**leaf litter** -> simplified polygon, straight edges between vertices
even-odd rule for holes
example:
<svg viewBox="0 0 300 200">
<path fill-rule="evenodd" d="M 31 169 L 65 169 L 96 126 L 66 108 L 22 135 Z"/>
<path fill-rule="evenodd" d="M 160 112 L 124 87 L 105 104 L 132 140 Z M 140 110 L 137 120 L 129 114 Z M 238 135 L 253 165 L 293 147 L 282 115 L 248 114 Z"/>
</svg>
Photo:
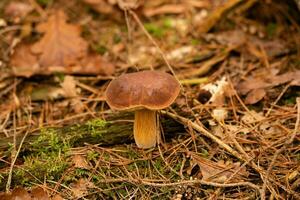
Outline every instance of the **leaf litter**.
<svg viewBox="0 0 300 200">
<path fill-rule="evenodd" d="M 299 181 L 299 83 L 299 61 L 297 49 L 299 35 L 297 31 L 297 11 L 294 6 L 288 13 L 289 3 L 281 1 L 176 1 L 168 0 L 143 2 L 105 0 L 97 1 L 83 0 L 76 4 L 71 1 L 49 1 L 43 4 L 38 1 L 30 1 L 28 5 L 32 8 L 15 21 L 10 19 L 10 13 L 3 17 L 7 22 L 1 35 L 5 42 L 1 46 L 0 106 L 2 111 L 0 117 L 0 131 L 6 146 L 0 143 L 1 155 L 1 166 L 0 187 L 4 190 L 14 150 L 8 143 L 13 144 L 15 135 L 17 140 L 28 132 L 12 172 L 12 192 L 4 195 L 14 194 L 14 188 L 21 187 L 20 194 L 32 198 L 34 185 L 43 184 L 44 194 L 55 199 L 72 199 L 76 198 L 95 199 L 124 199 L 133 198 L 154 199 L 158 198 L 177 199 L 234 199 L 298 199 Z M 171 108 L 160 113 L 160 118 L 170 120 L 169 124 L 162 123 L 161 129 L 165 132 L 163 143 L 157 148 L 144 151 L 136 148 L 131 139 L 131 134 L 127 135 L 126 143 L 115 141 L 113 135 L 107 140 L 98 144 L 97 140 L 105 136 L 105 130 L 97 131 L 99 127 L 122 126 L 122 133 L 131 128 L 132 117 L 111 111 L 104 102 L 104 91 L 109 80 L 121 74 L 150 68 L 170 72 L 165 62 L 169 63 L 182 84 L 182 93 Z M 87 138 L 78 136 L 55 136 L 60 133 L 65 133 L 77 126 L 92 135 Z M 48 136 L 49 143 L 33 147 L 27 140 L 36 135 Z M 30 25 L 33 29 L 24 34 L 13 28 L 20 23 Z M 181 128 L 179 132 L 169 130 L 172 123 Z M 134 13 L 140 21 L 150 36 L 146 36 Z M 48 127 L 54 128 L 61 127 L 62 131 L 58 133 Z M 63 5 L 64 11 L 52 12 Z M 54 158 L 60 161 L 50 168 Z M 53 149 L 61 148 L 58 153 L 53 155 Z M 49 166 L 45 173 L 41 166 Z M 76 154 L 71 147 L 76 147 Z M 14 74 L 8 73 L 13 69 Z"/>
<path fill-rule="evenodd" d="M 66 23 L 66 15 L 61 11 L 57 11 L 49 17 L 46 22 L 40 23 L 37 27 L 37 31 L 44 34 L 40 40 L 33 44 L 21 44 L 15 49 L 10 63 L 13 68 L 13 71 L 16 76 L 22 76 L 29 77 L 36 74 L 45 75 L 55 73 L 78 74 L 111 75 L 114 71 L 114 66 L 99 55 L 88 53 L 88 44 L 80 35 L 81 31 L 79 26 L 73 25 Z"/>
</svg>

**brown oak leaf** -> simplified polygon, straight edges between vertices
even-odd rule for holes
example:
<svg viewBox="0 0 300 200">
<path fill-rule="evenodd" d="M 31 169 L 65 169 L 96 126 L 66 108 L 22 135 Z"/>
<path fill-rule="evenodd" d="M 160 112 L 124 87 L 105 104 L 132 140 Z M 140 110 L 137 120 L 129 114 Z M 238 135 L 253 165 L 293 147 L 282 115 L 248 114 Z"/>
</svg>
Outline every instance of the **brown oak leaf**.
<svg viewBox="0 0 300 200">
<path fill-rule="evenodd" d="M 88 43 L 82 38 L 80 36 L 81 31 L 79 26 L 68 24 L 66 15 L 62 11 L 58 11 L 50 16 L 47 21 L 42 23 L 37 26 L 37 30 L 45 35 L 40 40 L 33 44 L 19 44 L 12 55 L 10 60 L 10 64 L 12 67 L 13 74 L 17 76 L 22 76 L 29 77 L 33 75 L 48 75 L 57 72 L 68 74 L 106 75 L 110 75 L 114 73 L 115 67 L 113 64 L 107 61 L 99 55 L 88 51 Z"/>
<path fill-rule="evenodd" d="M 74 64 L 81 58 L 86 55 L 87 49 L 87 43 L 80 36 L 80 26 L 71 25 L 66 23 L 66 15 L 62 11 L 58 11 L 58 12 L 51 16 L 49 18 L 46 22 L 39 24 L 37 28 L 38 31 L 45 34 L 42 39 L 31 47 L 32 52 L 39 55 L 39 63 L 41 67 L 54 66 L 64 66 Z"/>
</svg>

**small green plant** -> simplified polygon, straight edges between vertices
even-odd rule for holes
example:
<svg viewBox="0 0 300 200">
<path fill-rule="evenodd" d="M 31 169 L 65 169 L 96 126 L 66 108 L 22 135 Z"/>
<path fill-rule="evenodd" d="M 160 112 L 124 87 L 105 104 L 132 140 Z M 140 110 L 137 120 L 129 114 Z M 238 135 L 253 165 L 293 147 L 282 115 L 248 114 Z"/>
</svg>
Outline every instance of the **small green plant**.
<svg viewBox="0 0 300 200">
<path fill-rule="evenodd" d="M 158 37 L 159 38 L 163 36 L 164 32 L 162 28 L 157 25 L 153 23 L 148 23 L 144 24 L 145 29 L 151 34 L 155 37 Z"/>
<path fill-rule="evenodd" d="M 163 20 L 163 24 L 164 28 L 172 28 L 173 22 L 174 21 L 170 18 L 168 17 Z"/>
</svg>

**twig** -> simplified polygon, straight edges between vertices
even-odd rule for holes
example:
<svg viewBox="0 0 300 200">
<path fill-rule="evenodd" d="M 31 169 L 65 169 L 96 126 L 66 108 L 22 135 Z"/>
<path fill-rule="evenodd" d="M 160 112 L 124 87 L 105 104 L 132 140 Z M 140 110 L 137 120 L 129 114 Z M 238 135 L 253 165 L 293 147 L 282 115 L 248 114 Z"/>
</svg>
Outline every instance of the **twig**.
<svg viewBox="0 0 300 200">
<path fill-rule="evenodd" d="M 245 182 L 231 183 L 225 184 L 200 180 L 186 180 L 175 182 L 168 182 L 164 183 L 160 182 L 157 182 L 157 180 L 152 180 L 146 179 L 148 180 L 138 179 L 118 178 L 114 179 L 110 179 L 100 180 L 99 183 L 111 183 L 126 182 L 134 184 L 139 184 L 157 187 L 166 187 L 182 185 L 191 185 L 198 184 L 207 185 L 215 187 L 224 187 L 222 188 L 231 187 L 236 187 L 243 186 L 250 187 L 258 191 L 260 191 L 260 188 L 256 185 L 250 182 Z"/>
<path fill-rule="evenodd" d="M 11 163 L 10 168 L 8 179 L 6 185 L 6 191 L 9 192 L 11 183 L 12 177 L 13 168 L 19 154 L 23 143 L 29 132 L 28 130 L 27 130 L 24 136 L 21 141 L 18 149 Z"/>
<path fill-rule="evenodd" d="M 192 85 L 204 83 L 208 82 L 209 79 L 207 77 L 203 77 L 203 78 L 187 79 L 183 79 L 179 81 L 181 84 L 186 85 Z"/>
<path fill-rule="evenodd" d="M 241 156 L 238 152 L 233 149 L 228 145 L 226 144 L 221 140 L 202 127 L 188 119 L 172 113 L 165 111 L 160 111 L 164 114 L 166 114 L 176 120 L 178 120 L 187 125 L 187 124 L 191 125 L 191 127 L 198 131 L 200 133 L 211 139 L 237 158 L 241 160 L 247 160 Z"/>
</svg>

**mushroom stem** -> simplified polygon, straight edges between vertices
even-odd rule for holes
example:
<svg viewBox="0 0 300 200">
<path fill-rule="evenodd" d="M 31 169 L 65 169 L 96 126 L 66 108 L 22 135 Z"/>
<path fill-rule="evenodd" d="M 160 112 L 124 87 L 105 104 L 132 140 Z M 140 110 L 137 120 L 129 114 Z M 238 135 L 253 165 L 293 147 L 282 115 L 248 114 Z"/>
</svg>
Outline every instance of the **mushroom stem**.
<svg viewBox="0 0 300 200">
<path fill-rule="evenodd" d="M 138 147 L 146 149 L 146 148 L 150 148 L 155 146 L 158 140 L 158 135 L 159 137 L 157 126 L 156 113 L 157 112 L 152 110 L 146 109 L 140 109 L 142 110 L 137 110 L 135 111 L 134 132 L 134 138 L 136 143 Z"/>
</svg>

